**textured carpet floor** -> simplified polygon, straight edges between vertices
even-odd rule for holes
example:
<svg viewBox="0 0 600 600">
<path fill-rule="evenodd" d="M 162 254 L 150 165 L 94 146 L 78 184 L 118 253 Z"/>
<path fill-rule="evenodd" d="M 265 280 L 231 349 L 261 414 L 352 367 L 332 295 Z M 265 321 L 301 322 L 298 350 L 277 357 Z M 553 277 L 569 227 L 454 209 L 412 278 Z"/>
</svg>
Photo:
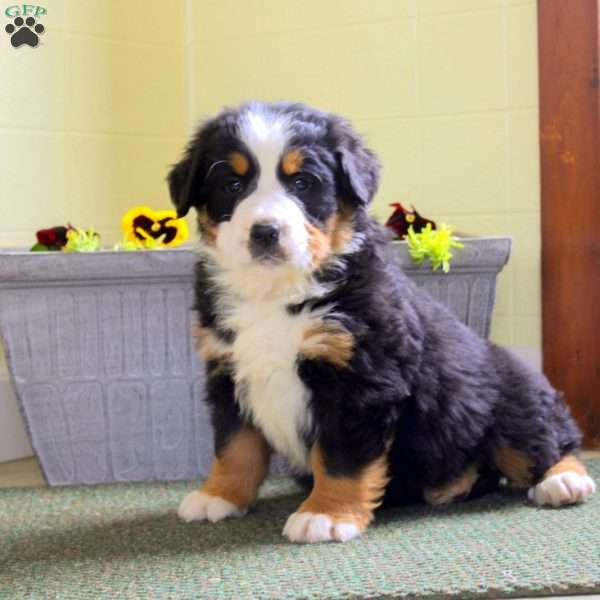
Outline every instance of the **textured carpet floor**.
<svg viewBox="0 0 600 600">
<path fill-rule="evenodd" d="M 178 521 L 174 510 L 185 492 L 196 487 L 191 483 L 148 483 L 48 489 L 9 489 L 0 491 L 0 598 L 4 599 L 195 598 L 258 598 L 437 598 L 445 594 L 460 598 L 593 592 L 600 590 L 600 494 L 584 505 L 554 510 L 528 506 L 522 495 L 506 492 L 464 504 L 439 508 L 415 507 L 382 511 L 365 537 L 343 544 L 291 545 L 280 536 L 287 515 L 294 510 L 303 496 L 290 480 L 272 480 L 266 483 L 256 509 L 244 519 L 211 524 L 185 524 Z M 596 479 L 600 479 L 600 458 L 588 463 Z"/>
</svg>

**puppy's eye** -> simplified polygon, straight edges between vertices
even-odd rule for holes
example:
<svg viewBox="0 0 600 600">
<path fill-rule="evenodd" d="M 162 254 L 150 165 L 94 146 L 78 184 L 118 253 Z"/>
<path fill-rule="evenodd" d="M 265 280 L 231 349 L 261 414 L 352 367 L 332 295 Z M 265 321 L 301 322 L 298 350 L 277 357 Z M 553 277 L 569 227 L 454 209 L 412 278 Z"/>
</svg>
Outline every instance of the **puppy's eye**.
<svg viewBox="0 0 600 600">
<path fill-rule="evenodd" d="M 308 177 L 304 176 L 297 176 L 294 180 L 294 187 L 296 191 L 303 192 L 308 190 L 312 185 L 312 181 Z"/>
<path fill-rule="evenodd" d="M 243 185 L 240 179 L 234 178 L 236 179 L 231 179 L 224 184 L 223 189 L 227 194 L 234 195 L 239 194 L 243 189 Z"/>
</svg>

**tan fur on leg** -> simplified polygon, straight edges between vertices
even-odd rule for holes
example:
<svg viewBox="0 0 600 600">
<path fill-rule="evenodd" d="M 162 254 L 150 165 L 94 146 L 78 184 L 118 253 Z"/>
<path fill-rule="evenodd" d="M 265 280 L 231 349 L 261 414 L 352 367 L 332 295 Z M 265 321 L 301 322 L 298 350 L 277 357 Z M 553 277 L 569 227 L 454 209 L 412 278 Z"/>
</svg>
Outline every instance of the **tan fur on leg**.
<svg viewBox="0 0 600 600">
<path fill-rule="evenodd" d="M 578 458 L 573 455 L 566 455 L 558 462 L 547 471 L 544 474 L 543 479 L 565 472 L 573 472 L 583 476 L 588 474 L 585 466 Z"/>
<path fill-rule="evenodd" d="M 255 501 L 259 487 L 266 477 L 269 465 L 270 449 L 262 434 L 255 429 L 245 428 L 235 433 L 223 451 L 214 460 L 209 476 L 199 490 L 203 493 L 222 498 L 241 509 L 245 508 Z"/>
<path fill-rule="evenodd" d="M 355 477 L 335 477 L 328 474 L 324 466 L 322 454 L 318 447 L 314 447 L 311 452 L 310 458 L 314 479 L 314 487 L 306 501 L 302 503 L 297 512 L 302 513 L 307 512 L 327 515 L 334 524 L 338 522 L 351 523 L 355 524 L 361 532 L 373 520 L 373 510 L 379 506 L 388 481 L 386 456 L 382 456 L 363 468 Z"/>
<path fill-rule="evenodd" d="M 532 460 L 526 453 L 509 447 L 504 447 L 495 449 L 493 457 L 495 464 L 500 471 L 509 481 L 514 487 L 527 487 L 533 482 L 532 467 Z"/>
<path fill-rule="evenodd" d="M 462 496 L 466 496 L 471 490 L 478 478 L 478 470 L 477 465 L 473 464 L 467 468 L 463 475 L 452 481 L 438 488 L 428 488 L 424 490 L 424 495 L 426 502 L 432 505 L 439 505 L 452 502 L 456 498 Z"/>
</svg>

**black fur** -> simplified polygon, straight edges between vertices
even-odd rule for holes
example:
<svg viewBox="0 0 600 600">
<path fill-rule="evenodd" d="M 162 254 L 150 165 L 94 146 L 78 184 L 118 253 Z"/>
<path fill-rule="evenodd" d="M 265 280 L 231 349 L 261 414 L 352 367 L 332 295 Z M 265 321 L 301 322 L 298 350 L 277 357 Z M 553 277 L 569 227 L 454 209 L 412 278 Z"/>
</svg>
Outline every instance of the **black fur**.
<svg viewBox="0 0 600 600">
<path fill-rule="evenodd" d="M 416 287 L 388 257 L 384 231 L 367 216 L 365 209 L 377 189 L 379 166 L 374 155 L 362 145 L 362 141 L 342 119 L 298 105 L 276 104 L 270 110 L 287 112 L 292 116 L 295 135 L 291 144 L 301 146 L 319 184 L 317 196 L 301 199 L 309 218 L 321 224 L 341 206 L 354 211 L 354 231 L 365 238 L 359 250 L 321 268 L 315 275 L 322 281 L 336 284 L 326 297 L 310 298 L 287 308 L 290 315 L 335 303 L 337 315 L 356 340 L 349 368 L 341 368 L 324 361 L 298 357 L 298 374 L 312 393 L 313 430 L 303 433 L 308 446 L 318 442 L 323 452 L 326 470 L 333 475 L 354 475 L 365 465 L 387 452 L 391 480 L 387 490 L 387 501 L 420 499 L 424 488 L 440 486 L 459 476 L 474 462 L 479 463 L 481 476 L 473 494 L 495 487 L 501 475 L 493 462 L 494 449 L 508 447 L 530 456 L 534 482 L 563 456 L 579 448 L 580 434 L 562 398 L 541 374 L 535 373 L 509 352 L 477 336 L 423 290 Z M 187 148 L 184 158 L 169 175 L 170 190 L 179 213 L 184 215 L 191 206 L 202 207 L 216 200 L 215 192 L 206 181 L 206 170 L 224 151 L 239 147 L 236 122 L 239 111 L 227 111 L 202 127 Z M 233 394 L 232 363 L 215 368 L 208 385 L 208 400 L 212 407 L 218 453 L 229 435 L 244 423 Z M 222 340 L 232 341 L 236 333 L 220 329 L 214 284 L 204 263 L 197 268 L 197 305 L 202 325 L 213 329 Z"/>
<path fill-rule="evenodd" d="M 579 446 L 580 434 L 560 394 L 553 389 L 543 375 L 536 373 L 507 351 L 481 338 L 421 289 L 416 287 L 386 255 L 382 232 L 373 224 L 363 220 L 367 241 L 361 251 L 347 258 L 346 278 L 330 296 L 315 303 L 315 307 L 334 301 L 358 339 L 350 370 L 337 369 L 321 362 L 302 361 L 299 366 L 301 376 L 313 390 L 313 405 L 319 430 L 316 435 L 325 448 L 330 472 L 351 475 L 361 465 L 383 452 L 383 440 L 393 440 L 389 453 L 391 480 L 387 500 L 419 497 L 424 487 L 437 487 L 459 476 L 472 462 L 478 462 L 496 483 L 500 475 L 493 462 L 493 453 L 496 448 L 507 447 L 526 453 L 533 462 L 532 479 L 537 482 L 546 470 Z"/>
</svg>

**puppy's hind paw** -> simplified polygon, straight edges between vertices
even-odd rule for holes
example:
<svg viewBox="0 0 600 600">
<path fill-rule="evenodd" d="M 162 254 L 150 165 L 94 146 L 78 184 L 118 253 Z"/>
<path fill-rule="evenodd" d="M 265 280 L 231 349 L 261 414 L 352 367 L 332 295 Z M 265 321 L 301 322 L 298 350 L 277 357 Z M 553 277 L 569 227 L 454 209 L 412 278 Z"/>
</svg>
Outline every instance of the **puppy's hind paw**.
<svg viewBox="0 0 600 600">
<path fill-rule="evenodd" d="M 528 490 L 528 499 L 538 505 L 548 505 L 556 507 L 580 502 L 595 492 L 596 488 L 596 484 L 588 475 L 584 475 L 573 472 L 568 471 L 549 476 L 533 487 Z"/>
<path fill-rule="evenodd" d="M 241 509 L 224 499 L 217 496 L 212 496 L 200 491 L 194 491 L 187 495 L 180 504 L 178 511 L 178 516 L 183 520 L 187 522 L 207 520 L 213 523 L 229 517 L 240 517 L 244 515 L 246 511 Z"/>
</svg>

